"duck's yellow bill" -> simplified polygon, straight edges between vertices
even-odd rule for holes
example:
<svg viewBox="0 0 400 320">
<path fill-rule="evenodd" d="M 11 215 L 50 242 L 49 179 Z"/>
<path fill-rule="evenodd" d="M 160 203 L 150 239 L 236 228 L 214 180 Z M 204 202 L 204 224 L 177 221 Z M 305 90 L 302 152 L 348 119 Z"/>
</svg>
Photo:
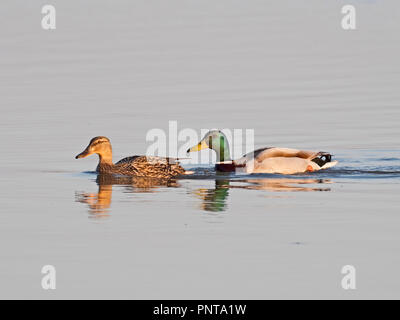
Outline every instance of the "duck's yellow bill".
<svg viewBox="0 0 400 320">
<path fill-rule="evenodd" d="M 206 141 L 202 141 L 197 144 L 197 145 L 192 147 L 187 150 L 187 153 L 199 151 L 205 149 L 209 148 L 208 147 L 208 145 L 204 142 Z"/>
</svg>

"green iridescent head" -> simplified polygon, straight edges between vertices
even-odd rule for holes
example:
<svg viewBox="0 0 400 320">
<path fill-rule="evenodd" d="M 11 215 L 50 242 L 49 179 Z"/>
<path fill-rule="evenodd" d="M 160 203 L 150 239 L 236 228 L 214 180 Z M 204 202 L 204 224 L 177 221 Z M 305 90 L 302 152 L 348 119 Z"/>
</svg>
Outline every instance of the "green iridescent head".
<svg viewBox="0 0 400 320">
<path fill-rule="evenodd" d="M 187 153 L 198 151 L 205 149 L 211 149 L 215 151 L 217 156 L 217 162 L 231 161 L 229 149 L 229 144 L 227 139 L 223 132 L 219 130 L 210 130 L 198 144 L 188 149 Z"/>
</svg>

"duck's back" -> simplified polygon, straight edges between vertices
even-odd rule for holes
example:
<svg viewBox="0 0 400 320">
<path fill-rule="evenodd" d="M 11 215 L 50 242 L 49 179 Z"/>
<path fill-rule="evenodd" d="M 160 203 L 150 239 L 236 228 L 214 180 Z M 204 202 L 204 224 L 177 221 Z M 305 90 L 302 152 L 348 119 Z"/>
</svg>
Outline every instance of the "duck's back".
<svg viewBox="0 0 400 320">
<path fill-rule="evenodd" d="M 149 156 L 131 156 L 123 159 L 117 162 L 114 167 L 114 172 L 126 175 L 132 175 L 146 177 L 165 179 L 166 178 L 171 178 L 178 175 L 184 174 L 185 170 L 183 168 L 176 159 L 163 157 Z"/>
</svg>

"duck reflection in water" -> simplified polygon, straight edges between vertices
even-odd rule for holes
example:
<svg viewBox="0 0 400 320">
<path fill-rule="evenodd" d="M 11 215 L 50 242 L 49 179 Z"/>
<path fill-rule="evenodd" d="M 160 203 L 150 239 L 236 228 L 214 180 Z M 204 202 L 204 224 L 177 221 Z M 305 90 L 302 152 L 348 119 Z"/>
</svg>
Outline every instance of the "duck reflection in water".
<svg viewBox="0 0 400 320">
<path fill-rule="evenodd" d="M 333 183 L 327 179 L 306 179 L 284 178 L 255 178 L 257 179 L 229 180 L 225 180 L 215 179 L 215 188 L 211 189 L 200 188 L 194 191 L 194 194 L 202 200 L 201 207 L 202 210 L 210 212 L 219 212 L 227 210 L 227 199 L 229 195 L 229 189 L 261 190 L 275 192 L 306 192 L 327 191 L 331 191 L 331 189 L 327 187 L 314 186 L 314 185 L 327 184 Z"/>
<path fill-rule="evenodd" d="M 149 193 L 154 192 L 157 187 L 178 187 L 176 180 L 164 180 L 140 177 L 128 176 L 118 176 L 111 174 L 98 174 L 96 180 L 98 187 L 98 192 L 96 193 L 76 192 L 75 199 L 78 202 L 88 204 L 90 217 L 95 218 L 106 218 L 110 216 L 109 212 L 112 200 L 113 185 L 118 185 L 125 186 L 125 192 L 130 193 Z"/>
<path fill-rule="evenodd" d="M 200 207 L 203 211 L 210 212 L 221 212 L 227 210 L 227 200 L 230 194 L 230 189 L 235 189 L 258 190 L 273 192 L 303 192 L 330 191 L 330 187 L 322 186 L 333 182 L 327 179 L 286 178 L 265 178 L 243 179 L 233 179 L 218 177 L 215 180 L 215 187 L 210 189 L 204 188 L 195 189 L 192 193 L 202 201 Z M 117 176 L 110 174 L 98 174 L 96 180 L 98 187 L 98 193 L 76 192 L 76 201 L 87 204 L 89 213 L 92 218 L 106 218 L 110 216 L 109 213 L 112 200 L 113 185 L 120 185 L 124 187 L 124 192 L 129 193 L 149 193 L 154 192 L 159 187 L 181 187 L 175 180 L 163 180 L 130 176 Z"/>
<path fill-rule="evenodd" d="M 202 210 L 210 212 L 216 212 L 225 211 L 227 206 L 226 202 L 229 194 L 230 180 L 223 180 L 215 179 L 215 188 L 209 189 L 202 188 L 195 190 L 194 194 L 202 200 L 201 206 Z"/>
<path fill-rule="evenodd" d="M 239 188 L 253 190 L 263 190 L 277 192 L 304 192 L 327 191 L 331 191 L 330 187 L 314 186 L 315 185 L 326 184 L 330 184 L 333 182 L 328 179 L 306 179 L 284 178 L 277 178 L 267 179 L 259 179 L 237 180 L 239 185 L 230 186 L 233 188 Z"/>
</svg>

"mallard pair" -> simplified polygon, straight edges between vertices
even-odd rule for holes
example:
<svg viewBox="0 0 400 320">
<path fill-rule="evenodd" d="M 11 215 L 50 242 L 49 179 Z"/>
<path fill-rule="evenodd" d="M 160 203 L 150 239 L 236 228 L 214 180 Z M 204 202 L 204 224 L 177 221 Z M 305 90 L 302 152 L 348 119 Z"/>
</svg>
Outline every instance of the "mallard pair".
<svg viewBox="0 0 400 320">
<path fill-rule="evenodd" d="M 258 149 L 245 155 L 241 158 L 236 160 L 231 160 L 228 140 L 221 130 L 211 130 L 205 136 L 198 144 L 187 150 L 188 153 L 198 151 L 209 148 L 216 152 L 217 160 L 215 167 L 216 171 L 225 172 L 264 173 L 291 174 L 317 171 L 323 169 L 330 168 L 337 164 L 337 161 L 332 161 L 332 154 L 325 152 L 318 152 L 284 148 L 270 147 Z M 81 153 L 76 156 L 76 159 L 83 158 L 93 154 L 98 154 L 99 158 L 99 162 L 96 171 L 100 173 L 106 173 L 164 179 L 168 179 L 185 174 L 191 174 L 192 172 L 186 171 L 179 163 L 178 159 L 165 157 L 145 156 L 132 156 L 123 159 L 114 164 L 112 160 L 112 149 L 110 141 L 107 137 L 101 136 L 92 139 L 86 149 Z"/>
</svg>

